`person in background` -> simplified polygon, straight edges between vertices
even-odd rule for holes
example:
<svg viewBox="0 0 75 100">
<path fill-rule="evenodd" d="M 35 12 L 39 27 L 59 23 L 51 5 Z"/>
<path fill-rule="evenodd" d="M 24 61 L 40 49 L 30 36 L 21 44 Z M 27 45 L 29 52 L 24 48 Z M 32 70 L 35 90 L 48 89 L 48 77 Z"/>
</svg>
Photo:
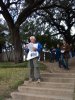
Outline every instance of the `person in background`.
<svg viewBox="0 0 75 100">
<path fill-rule="evenodd" d="M 55 54 L 56 50 L 53 46 L 50 48 L 50 62 L 54 62 L 55 58 Z"/>
<path fill-rule="evenodd" d="M 69 55 L 71 59 L 73 56 L 73 47 L 71 43 L 70 45 L 70 48 Z"/>
<path fill-rule="evenodd" d="M 61 68 L 61 63 L 63 65 L 64 69 L 69 70 L 68 64 L 68 60 L 70 47 L 68 43 L 65 42 L 67 41 L 63 41 L 63 43 L 61 47 L 61 61 L 60 66 Z"/>
<path fill-rule="evenodd" d="M 70 44 L 70 49 L 69 53 L 70 57 L 71 58 L 75 56 L 75 53 L 74 49 L 75 49 L 73 44 Z"/>
<path fill-rule="evenodd" d="M 58 44 L 57 44 L 56 53 L 56 60 L 58 63 L 61 55 L 60 45 Z"/>
<path fill-rule="evenodd" d="M 53 62 L 53 57 L 52 46 L 50 49 L 50 62 Z"/>
<path fill-rule="evenodd" d="M 39 84 L 40 80 L 40 72 L 38 62 L 38 57 L 35 57 L 35 58 L 28 60 L 29 74 L 29 82 L 34 81 L 34 80 L 38 82 Z M 31 45 L 33 47 L 29 47 L 29 51 L 28 54 L 31 50 L 31 52 L 36 52 L 37 50 L 38 54 L 40 52 L 42 47 L 40 43 L 36 43 L 36 38 L 33 36 L 31 36 L 30 39 L 30 43 L 27 45 Z M 34 45 L 37 45 L 35 48 Z"/>
<path fill-rule="evenodd" d="M 36 42 L 38 43 L 38 49 L 37 49 L 39 53 L 38 61 L 40 61 L 41 51 L 42 53 L 42 48 L 43 48 L 40 42 Z"/>
<path fill-rule="evenodd" d="M 27 55 L 29 51 L 29 50 L 27 46 L 27 43 L 25 46 L 25 55 L 27 59 Z"/>
</svg>

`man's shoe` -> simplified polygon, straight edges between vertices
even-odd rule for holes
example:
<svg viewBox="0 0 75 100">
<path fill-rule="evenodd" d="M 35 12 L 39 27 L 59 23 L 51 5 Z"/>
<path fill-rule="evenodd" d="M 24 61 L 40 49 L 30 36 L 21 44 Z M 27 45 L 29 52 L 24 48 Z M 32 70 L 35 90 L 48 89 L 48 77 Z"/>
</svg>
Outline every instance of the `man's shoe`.
<svg viewBox="0 0 75 100">
<path fill-rule="evenodd" d="M 36 82 L 36 83 L 40 83 L 41 81 L 39 78 Z"/>
<path fill-rule="evenodd" d="M 69 68 L 65 68 L 65 70 L 71 70 Z"/>
<path fill-rule="evenodd" d="M 33 81 L 32 77 L 31 79 L 30 77 L 28 83 L 29 81 L 29 83 Z"/>
</svg>

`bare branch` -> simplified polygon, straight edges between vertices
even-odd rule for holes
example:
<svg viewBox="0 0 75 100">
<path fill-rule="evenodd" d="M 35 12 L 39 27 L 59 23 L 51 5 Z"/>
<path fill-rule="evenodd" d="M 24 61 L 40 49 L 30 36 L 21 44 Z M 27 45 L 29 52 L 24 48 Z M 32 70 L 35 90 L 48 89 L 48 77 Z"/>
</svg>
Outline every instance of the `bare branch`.
<svg viewBox="0 0 75 100">
<path fill-rule="evenodd" d="M 19 1 L 20 1 L 22 0 L 18 0 L 15 2 L 11 2 L 10 4 L 10 0 L 8 0 L 7 4 L 6 5 L 7 9 L 8 8 L 12 5 L 14 4 L 17 5 Z"/>
<path fill-rule="evenodd" d="M 38 6 L 38 10 L 42 10 L 47 9 L 58 7 L 59 8 L 65 9 L 66 8 L 60 5 L 53 4 L 51 5 L 47 5 L 39 7 Z"/>
<path fill-rule="evenodd" d="M 55 36 L 60 34 L 62 33 L 57 33 L 50 36 Z"/>
</svg>

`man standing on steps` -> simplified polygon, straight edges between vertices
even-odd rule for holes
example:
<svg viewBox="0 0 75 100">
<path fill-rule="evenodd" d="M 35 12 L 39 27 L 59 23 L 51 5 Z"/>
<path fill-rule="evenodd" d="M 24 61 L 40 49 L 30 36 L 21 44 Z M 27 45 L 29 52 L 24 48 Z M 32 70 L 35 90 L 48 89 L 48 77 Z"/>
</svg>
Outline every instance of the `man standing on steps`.
<svg viewBox="0 0 75 100">
<path fill-rule="evenodd" d="M 39 84 L 40 80 L 40 72 L 38 62 L 39 53 L 42 48 L 41 43 L 39 46 L 39 43 L 36 43 L 36 38 L 33 36 L 31 36 L 30 39 L 30 43 L 27 45 L 29 50 L 27 57 L 29 70 L 29 82 L 33 81 L 34 80 L 38 82 Z"/>
</svg>

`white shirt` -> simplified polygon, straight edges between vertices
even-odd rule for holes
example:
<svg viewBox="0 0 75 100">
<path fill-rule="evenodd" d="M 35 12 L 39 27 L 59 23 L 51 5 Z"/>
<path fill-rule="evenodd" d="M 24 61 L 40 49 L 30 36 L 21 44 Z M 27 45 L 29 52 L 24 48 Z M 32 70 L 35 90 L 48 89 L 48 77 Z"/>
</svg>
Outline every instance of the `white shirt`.
<svg viewBox="0 0 75 100">
<path fill-rule="evenodd" d="M 27 61 L 28 60 L 35 58 L 39 56 L 39 52 L 37 51 L 33 51 L 33 47 L 34 48 L 38 49 L 38 43 L 30 43 L 27 45 L 29 50 L 27 57 Z"/>
</svg>

